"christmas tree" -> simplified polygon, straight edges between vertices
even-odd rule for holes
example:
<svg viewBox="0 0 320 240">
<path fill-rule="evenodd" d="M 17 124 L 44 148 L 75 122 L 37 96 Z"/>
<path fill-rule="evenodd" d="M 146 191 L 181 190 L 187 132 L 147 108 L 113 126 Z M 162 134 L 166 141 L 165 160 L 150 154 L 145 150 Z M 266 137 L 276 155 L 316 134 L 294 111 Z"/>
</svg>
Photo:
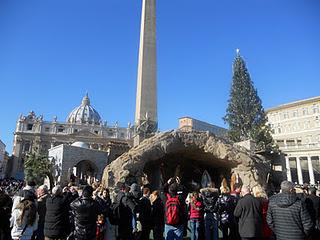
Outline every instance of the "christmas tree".
<svg viewBox="0 0 320 240">
<path fill-rule="evenodd" d="M 48 177 L 50 181 L 50 185 L 53 186 L 53 175 L 52 175 L 54 167 L 52 163 L 49 160 L 47 156 L 39 154 L 39 152 L 35 151 L 36 152 L 29 153 L 27 154 L 25 163 L 24 167 L 25 179 L 27 181 L 35 181 L 37 185 L 39 185 L 43 184 L 45 178 Z"/>
<path fill-rule="evenodd" d="M 256 144 L 257 149 L 262 150 L 271 151 L 274 147 L 274 142 L 270 132 L 270 127 L 266 125 L 267 121 L 266 115 L 256 89 L 255 89 L 244 60 L 240 55 L 238 48 L 237 50 L 237 54 L 233 64 L 233 73 L 232 84 L 230 94 L 230 98 L 228 102 L 227 112 L 224 120 L 229 126 L 229 133 L 228 133 L 230 140 L 237 142 L 252 139 Z"/>
</svg>

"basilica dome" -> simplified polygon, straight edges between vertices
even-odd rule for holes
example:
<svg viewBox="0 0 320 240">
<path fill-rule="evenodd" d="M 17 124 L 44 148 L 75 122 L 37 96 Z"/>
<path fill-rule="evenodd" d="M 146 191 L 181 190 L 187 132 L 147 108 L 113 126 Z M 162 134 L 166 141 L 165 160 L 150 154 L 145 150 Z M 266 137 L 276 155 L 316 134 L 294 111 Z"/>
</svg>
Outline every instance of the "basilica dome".
<svg viewBox="0 0 320 240">
<path fill-rule="evenodd" d="M 91 124 L 100 124 L 101 120 L 101 118 L 99 114 L 90 104 L 90 100 L 88 96 L 88 94 L 86 94 L 82 100 L 82 101 L 81 105 L 75 108 L 69 115 L 67 119 L 67 122 L 70 123 L 78 123 L 82 124 L 86 123 Z"/>
</svg>

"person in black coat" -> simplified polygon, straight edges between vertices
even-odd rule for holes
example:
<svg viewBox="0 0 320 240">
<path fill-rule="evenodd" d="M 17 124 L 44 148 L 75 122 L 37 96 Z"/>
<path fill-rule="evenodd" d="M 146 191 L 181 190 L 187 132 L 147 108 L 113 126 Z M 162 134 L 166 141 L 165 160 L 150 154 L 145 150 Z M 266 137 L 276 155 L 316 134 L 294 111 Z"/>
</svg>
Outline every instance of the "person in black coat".
<svg viewBox="0 0 320 240">
<path fill-rule="evenodd" d="M 3 240 L 11 239 L 10 227 L 10 223 L 11 209 L 13 204 L 12 200 L 8 194 L 7 195 L 1 187 L 0 190 L 0 239 L 5 239 Z"/>
<path fill-rule="evenodd" d="M 148 187 L 144 187 L 143 190 L 143 196 L 140 198 L 139 203 L 139 216 L 138 220 L 141 222 L 142 228 L 140 239 L 143 240 L 149 240 L 150 233 L 152 225 L 151 212 L 151 203 L 149 198 L 150 196 L 150 190 Z"/>
<path fill-rule="evenodd" d="M 283 181 L 281 184 L 281 193 L 271 197 L 269 200 L 269 205 L 267 213 L 267 222 L 272 231 L 275 233 L 277 240 L 303 240 L 311 233 L 313 226 L 312 220 L 305 206 L 305 204 L 296 194 L 294 188 L 294 183 L 287 181 Z"/>
<path fill-rule="evenodd" d="M 150 194 L 151 210 L 151 219 L 153 234 L 153 239 L 156 240 L 163 240 L 164 224 L 164 205 L 161 198 L 160 199 L 160 195 L 159 191 L 153 191 L 151 195 Z"/>
<path fill-rule="evenodd" d="M 52 189 L 52 196 L 48 196 L 46 200 L 46 211 L 44 223 L 44 236 L 48 239 L 62 239 L 66 238 L 69 234 L 69 205 L 70 203 L 67 196 L 62 194 L 62 188 L 58 185 Z"/>
<path fill-rule="evenodd" d="M 214 188 L 212 183 L 209 183 L 208 187 L 200 189 L 200 192 L 203 200 L 204 208 L 204 227 L 205 239 L 208 240 L 214 240 L 218 239 L 218 218 L 214 208 L 219 196 L 218 189 Z"/>
<path fill-rule="evenodd" d="M 305 203 L 306 201 L 306 206 L 315 227 L 313 232 L 312 235 L 312 239 L 317 239 L 317 236 L 320 236 L 320 197 L 316 196 L 316 189 L 315 187 L 311 187 L 309 190 L 309 194 L 306 198 Z"/>
<path fill-rule="evenodd" d="M 96 194 L 94 197 L 95 201 L 97 201 L 101 207 L 102 213 L 105 219 L 107 218 L 109 214 L 111 209 L 110 208 L 112 203 L 111 200 L 109 193 L 109 189 L 103 189 L 100 193 L 101 195 L 99 196 L 98 192 L 94 193 Z"/>
<path fill-rule="evenodd" d="M 262 206 L 260 201 L 250 194 L 250 190 L 248 186 L 243 186 L 241 190 L 242 198 L 238 202 L 234 211 L 234 216 L 238 219 L 239 233 L 242 239 L 261 239 L 262 235 Z"/>
<path fill-rule="evenodd" d="M 38 228 L 36 232 L 36 239 L 39 240 L 43 240 L 44 238 L 44 227 L 46 211 L 46 202 L 48 195 L 48 189 L 46 185 L 41 185 L 37 190 L 37 212 L 39 216 L 38 223 Z"/>
<path fill-rule="evenodd" d="M 120 190 L 116 197 L 116 199 L 114 205 L 117 205 L 119 208 L 119 213 L 118 211 L 119 217 L 119 222 L 117 223 L 118 227 L 118 233 L 117 240 L 124 240 L 133 239 L 133 221 L 134 217 L 138 210 L 138 205 L 136 201 L 134 201 L 132 194 L 129 194 L 129 190 L 125 184 L 124 183 L 121 187 L 120 185 Z"/>
<path fill-rule="evenodd" d="M 236 234 L 235 232 L 237 228 L 235 227 L 236 223 L 234 217 L 234 212 L 237 201 L 234 197 L 230 195 L 230 191 L 229 187 L 224 187 L 223 185 L 220 189 L 221 193 L 215 204 L 213 211 L 218 214 L 218 218 L 220 221 L 220 226 L 222 230 L 223 235 L 223 239 L 235 239 Z"/>
<path fill-rule="evenodd" d="M 94 240 L 96 237 L 96 223 L 98 215 L 102 213 L 101 209 L 98 203 L 92 198 L 93 190 L 92 186 L 85 186 L 82 192 L 82 196 L 75 200 L 70 204 L 72 216 L 74 220 L 74 224 L 75 224 L 73 233 L 75 240 Z"/>
</svg>

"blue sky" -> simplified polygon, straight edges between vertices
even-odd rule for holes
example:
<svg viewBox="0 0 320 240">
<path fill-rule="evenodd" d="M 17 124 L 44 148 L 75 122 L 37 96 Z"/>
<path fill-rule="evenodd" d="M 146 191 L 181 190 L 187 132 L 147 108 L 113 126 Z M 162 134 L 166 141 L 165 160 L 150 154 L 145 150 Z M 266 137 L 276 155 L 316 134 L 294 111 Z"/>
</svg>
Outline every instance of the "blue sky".
<svg viewBox="0 0 320 240">
<path fill-rule="evenodd" d="M 239 47 L 246 62 L 252 79 L 265 108 L 288 102 L 319 95 L 320 83 L 319 75 L 320 65 L 320 0 L 244 0 L 240 1 L 194 0 L 158 0 L 157 5 L 158 88 L 158 114 L 160 130 L 177 128 L 179 117 L 188 115 L 221 126 L 225 126 L 222 118 L 225 114 L 232 76 L 232 62 L 235 56 L 235 49 Z M 140 22 L 141 0 L 27 0 L 0 0 L 0 59 L 1 107 L 0 138 L 7 146 L 7 151 L 11 154 L 14 128 L 20 113 L 26 114 L 31 110 L 43 115 L 45 120 L 50 120 L 55 116 L 64 121 L 70 111 L 79 105 L 84 94 L 88 90 L 92 105 L 98 110 L 104 120 L 113 125 L 116 120 L 123 127 L 134 120 L 136 83 Z"/>
</svg>

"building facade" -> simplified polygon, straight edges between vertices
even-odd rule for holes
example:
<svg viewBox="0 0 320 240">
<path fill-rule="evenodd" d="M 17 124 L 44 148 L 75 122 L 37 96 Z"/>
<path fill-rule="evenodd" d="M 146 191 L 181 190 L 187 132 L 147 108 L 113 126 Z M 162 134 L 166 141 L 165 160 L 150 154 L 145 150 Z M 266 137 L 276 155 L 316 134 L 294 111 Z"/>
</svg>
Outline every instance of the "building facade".
<svg viewBox="0 0 320 240">
<path fill-rule="evenodd" d="M 288 180 L 301 184 L 305 183 L 314 184 L 319 183 L 320 179 L 320 96 L 285 104 L 266 110 L 269 124 L 271 128 L 273 137 L 280 149 L 285 154 L 286 162 L 286 171 Z"/>
<path fill-rule="evenodd" d="M 19 117 L 14 134 L 13 155 L 7 170 L 9 176 L 19 178 L 23 178 L 24 160 L 28 152 L 34 151 L 38 151 L 44 154 L 48 154 L 49 149 L 62 144 L 70 145 L 78 141 L 86 143 L 90 149 L 93 149 L 108 152 L 110 162 L 125 152 L 132 146 L 133 128 L 129 123 L 127 127 L 119 127 L 117 123 L 113 126 L 109 126 L 106 122 L 103 122 L 98 112 L 92 106 L 87 94 L 82 100 L 81 105 L 72 110 L 67 118 L 66 122 L 58 121 L 56 117 L 51 121 L 45 121 L 42 116 L 37 116 L 32 110 L 28 115 Z"/>
<path fill-rule="evenodd" d="M 6 146 L 0 139 L 0 178 L 3 178 L 4 176 L 5 168 L 5 164 L 6 166 L 5 161 L 6 152 L 5 150 Z"/>
<path fill-rule="evenodd" d="M 222 137 L 226 136 L 227 132 L 227 129 L 214 125 L 208 123 L 189 117 L 182 117 L 180 118 L 179 119 L 179 130 L 182 131 L 209 131 L 209 132 L 214 134 L 217 136 Z"/>
<path fill-rule="evenodd" d="M 49 159 L 54 163 L 55 169 L 53 176 L 56 184 L 67 185 L 67 183 L 74 180 L 77 184 L 90 183 L 90 184 L 97 179 L 100 180 L 102 176 L 102 173 L 106 165 L 108 164 L 109 152 L 93 149 L 89 148 L 88 144 L 81 142 L 76 142 L 70 145 L 62 144 L 55 147 L 49 149 Z"/>
</svg>

